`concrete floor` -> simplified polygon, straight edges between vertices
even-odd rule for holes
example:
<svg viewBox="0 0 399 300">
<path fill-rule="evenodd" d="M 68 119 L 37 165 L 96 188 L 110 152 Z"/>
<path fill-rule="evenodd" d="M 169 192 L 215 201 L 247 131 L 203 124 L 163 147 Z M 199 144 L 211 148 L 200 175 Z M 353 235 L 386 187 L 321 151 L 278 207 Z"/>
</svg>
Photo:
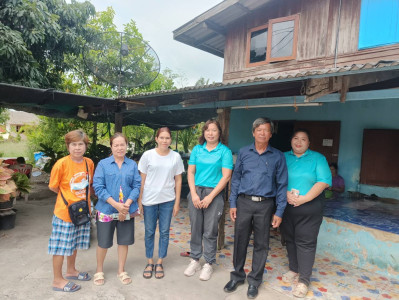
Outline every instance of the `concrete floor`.
<svg viewBox="0 0 399 300">
<path fill-rule="evenodd" d="M 45 184 L 36 185 L 26 204 L 19 199 L 15 207 L 18 211 L 15 228 L 10 230 L 0 230 L 0 299 L 191 299 L 204 299 L 208 300 L 217 299 L 246 299 L 247 284 L 240 286 L 235 293 L 229 294 L 224 293 L 223 287 L 229 280 L 229 271 L 221 265 L 217 266 L 210 281 L 204 282 L 200 281 L 197 274 L 189 278 L 184 276 L 183 272 L 190 259 L 179 256 L 182 249 L 170 243 L 167 259 L 164 260 L 165 276 L 161 281 L 154 278 L 147 280 L 142 277 L 142 272 L 146 264 L 144 244 L 144 232 L 142 224 L 136 222 L 135 244 L 129 248 L 128 260 L 125 268 L 132 278 L 133 282 L 127 286 L 123 286 L 116 277 L 117 267 L 117 250 L 115 246 L 109 250 L 105 263 L 105 270 L 106 282 L 104 286 L 98 287 L 91 282 L 77 282 L 82 285 L 82 289 L 74 293 L 53 292 L 51 288 L 52 278 L 52 257 L 47 254 L 48 241 L 51 231 L 51 221 L 55 198 L 55 194 L 48 191 Z M 95 272 L 96 264 L 96 241 L 95 230 L 92 230 L 92 245 L 89 250 L 78 252 L 77 261 L 77 268 L 81 271 L 88 271 L 92 276 Z M 265 286 L 261 285 L 257 299 L 293 299 Z"/>
</svg>

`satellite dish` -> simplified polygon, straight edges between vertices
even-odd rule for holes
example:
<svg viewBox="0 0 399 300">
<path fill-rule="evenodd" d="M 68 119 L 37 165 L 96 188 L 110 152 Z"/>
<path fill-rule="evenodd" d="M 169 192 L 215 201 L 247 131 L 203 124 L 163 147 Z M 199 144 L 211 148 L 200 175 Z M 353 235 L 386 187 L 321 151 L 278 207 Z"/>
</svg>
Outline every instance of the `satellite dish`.
<svg viewBox="0 0 399 300">
<path fill-rule="evenodd" d="M 140 37 L 121 32 L 105 32 L 94 36 L 91 40 L 86 43 L 83 53 L 84 62 L 94 75 L 102 80 L 118 87 L 118 91 L 122 87 L 134 88 L 150 84 L 158 76 L 160 69 L 160 61 L 155 51 L 151 48 L 149 44 Z"/>
</svg>

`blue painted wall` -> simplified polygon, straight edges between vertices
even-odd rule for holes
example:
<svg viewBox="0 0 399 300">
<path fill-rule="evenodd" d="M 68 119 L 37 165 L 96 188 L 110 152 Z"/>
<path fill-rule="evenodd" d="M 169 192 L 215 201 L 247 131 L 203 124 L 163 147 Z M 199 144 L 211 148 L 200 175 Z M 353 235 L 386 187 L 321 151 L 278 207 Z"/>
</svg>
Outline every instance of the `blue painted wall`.
<svg viewBox="0 0 399 300">
<path fill-rule="evenodd" d="M 380 197 L 393 198 L 399 200 L 399 188 L 386 188 L 374 186 L 358 185 L 361 163 L 363 129 L 399 129 L 399 99 L 395 100 L 363 101 L 355 101 L 344 103 L 325 103 L 321 106 L 303 107 L 299 107 L 297 112 L 291 107 L 270 108 L 238 109 L 232 110 L 231 115 L 229 132 L 229 146 L 235 154 L 241 147 L 254 141 L 253 140 L 251 129 L 252 123 L 258 117 L 266 116 L 274 120 L 298 120 L 341 121 L 340 145 L 339 150 L 339 173 L 345 180 L 347 190 L 353 191 L 358 190 L 366 194 L 370 194 L 374 193 Z"/>
<path fill-rule="evenodd" d="M 362 0 L 361 3 L 360 25 L 359 32 L 359 41 L 358 48 L 361 49 L 387 45 L 397 43 L 399 43 L 399 0 Z"/>
</svg>

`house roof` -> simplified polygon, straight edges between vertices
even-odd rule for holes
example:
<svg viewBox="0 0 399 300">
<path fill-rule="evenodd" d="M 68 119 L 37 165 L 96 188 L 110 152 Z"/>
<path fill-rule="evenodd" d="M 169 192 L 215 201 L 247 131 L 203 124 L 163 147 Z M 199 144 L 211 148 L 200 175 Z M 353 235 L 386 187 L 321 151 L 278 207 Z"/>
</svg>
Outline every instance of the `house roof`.
<svg viewBox="0 0 399 300">
<path fill-rule="evenodd" d="M 263 6 L 278 0 L 225 0 L 202 14 L 173 31 L 174 39 L 181 42 L 194 47 L 218 56 L 220 57 L 224 57 L 225 40 L 227 29 L 231 24 L 244 17 L 251 14 L 256 10 Z"/>
<path fill-rule="evenodd" d="M 187 87 L 179 89 L 137 94 L 118 99 L 107 99 L 73 94 L 50 90 L 37 89 L 0 83 L 0 104 L 4 107 L 51 117 L 76 118 L 79 110 L 83 109 L 89 121 L 107 122 L 114 122 L 116 112 L 123 114 L 123 125 L 137 125 L 144 124 L 155 129 L 166 125 L 173 130 L 190 126 L 216 116 L 218 108 L 233 107 L 252 107 L 270 105 L 290 105 L 294 103 L 306 103 L 305 93 L 310 80 L 346 77 L 350 79 L 348 94 L 352 92 L 362 92 L 358 94 L 351 94 L 348 100 L 354 100 L 381 99 L 382 92 L 374 91 L 385 89 L 385 97 L 399 99 L 399 61 L 378 61 L 380 62 L 336 68 L 294 72 L 230 83 L 216 83 L 204 86 L 194 87 Z M 316 102 L 331 101 L 340 101 L 339 95 L 335 89 L 323 95 L 330 96 L 315 100 Z"/>
<path fill-rule="evenodd" d="M 263 87 L 265 86 L 272 87 L 277 86 L 280 91 L 284 88 L 283 84 L 294 85 L 299 82 L 301 83 L 305 80 L 313 78 L 320 78 L 341 76 L 360 75 L 371 73 L 379 73 L 385 71 L 399 71 L 399 61 L 379 61 L 374 63 L 360 64 L 355 64 L 348 66 L 315 70 L 298 71 L 286 72 L 257 78 L 225 83 L 214 83 L 202 86 L 193 86 L 170 90 L 166 90 L 142 93 L 129 96 L 123 98 L 127 103 L 132 102 L 142 101 L 141 105 L 154 105 L 149 101 L 161 97 L 165 103 L 181 94 L 181 100 L 184 100 L 185 97 L 189 99 L 192 98 L 188 94 L 198 95 L 198 93 L 210 93 L 213 91 L 226 91 L 234 89 L 247 88 L 259 86 Z"/>
<path fill-rule="evenodd" d="M 38 125 L 39 123 L 39 118 L 34 114 L 21 111 L 10 110 L 9 113 L 9 120 L 6 122 L 11 125 Z"/>
</svg>

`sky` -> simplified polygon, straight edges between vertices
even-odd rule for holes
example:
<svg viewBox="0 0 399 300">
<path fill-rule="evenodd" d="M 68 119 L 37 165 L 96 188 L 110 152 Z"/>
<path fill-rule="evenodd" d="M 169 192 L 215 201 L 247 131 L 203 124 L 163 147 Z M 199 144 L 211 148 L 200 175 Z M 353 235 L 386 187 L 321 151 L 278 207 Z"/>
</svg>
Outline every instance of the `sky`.
<svg viewBox="0 0 399 300">
<path fill-rule="evenodd" d="M 221 0 L 202 0 L 198 1 L 194 0 L 89 0 L 95 7 L 97 11 L 104 11 L 107 7 L 112 6 L 115 12 L 114 22 L 120 31 L 123 31 L 123 25 L 133 19 L 144 38 L 156 52 L 161 62 L 161 70 L 168 68 L 183 78 L 176 80 L 176 86 L 179 88 L 194 85 L 197 80 L 202 77 L 209 79 L 209 83 L 222 81 L 223 69 L 223 59 L 214 55 L 174 40 L 173 37 L 173 31 L 211 8 L 221 2 Z"/>
</svg>

